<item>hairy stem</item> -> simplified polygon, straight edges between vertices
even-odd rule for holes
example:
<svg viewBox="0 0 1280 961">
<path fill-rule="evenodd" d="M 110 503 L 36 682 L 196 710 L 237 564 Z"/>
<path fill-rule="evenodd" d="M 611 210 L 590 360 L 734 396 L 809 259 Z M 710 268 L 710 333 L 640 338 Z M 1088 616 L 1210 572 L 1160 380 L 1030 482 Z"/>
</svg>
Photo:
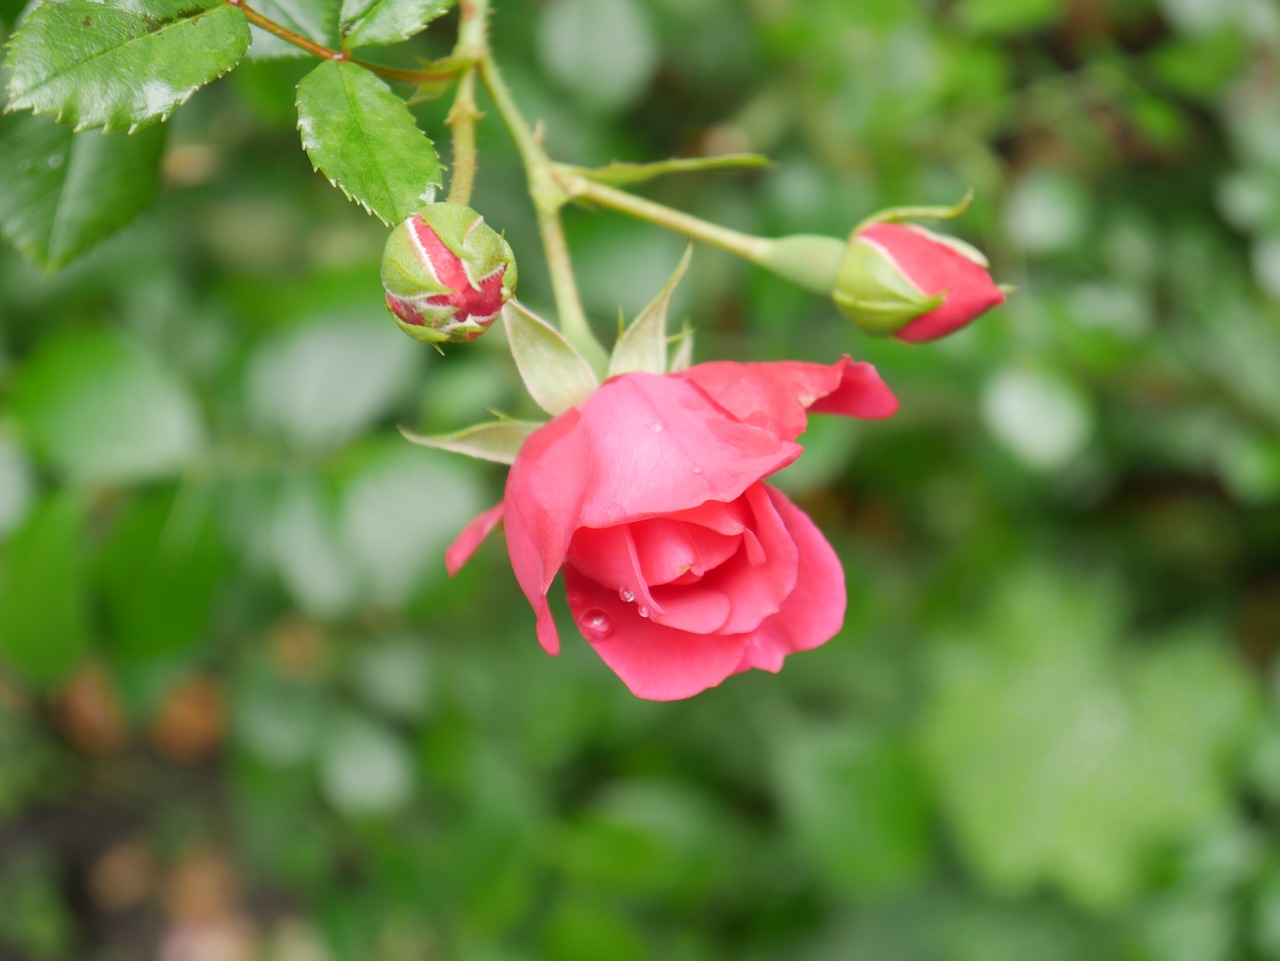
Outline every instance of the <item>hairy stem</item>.
<svg viewBox="0 0 1280 961">
<path fill-rule="evenodd" d="M 475 81 L 476 67 L 473 57 L 485 50 L 487 5 L 483 0 L 465 0 L 460 6 L 460 21 L 458 39 L 453 52 L 454 58 L 467 64 L 460 78 L 454 101 L 445 121 L 450 128 L 452 150 L 449 192 L 446 199 L 452 203 L 469 204 L 478 164 L 475 134 L 477 121 L 482 117 L 475 102 Z"/>
<path fill-rule="evenodd" d="M 551 161 L 521 113 L 503 79 L 486 45 L 477 62 L 479 74 L 516 146 L 525 168 L 531 198 L 534 204 L 553 289 L 560 329 L 566 338 L 599 373 L 607 369 L 607 354 L 591 333 L 575 279 L 560 214 L 567 197 L 556 182 Z"/>
</svg>

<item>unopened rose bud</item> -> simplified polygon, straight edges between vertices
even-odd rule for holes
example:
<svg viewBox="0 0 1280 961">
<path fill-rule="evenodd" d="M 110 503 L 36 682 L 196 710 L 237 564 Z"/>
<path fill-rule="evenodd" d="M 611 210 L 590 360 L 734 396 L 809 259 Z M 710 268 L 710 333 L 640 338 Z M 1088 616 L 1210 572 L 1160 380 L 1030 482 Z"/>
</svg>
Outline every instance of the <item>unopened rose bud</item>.
<svg viewBox="0 0 1280 961">
<path fill-rule="evenodd" d="M 840 310 L 862 329 L 872 334 L 891 335 L 902 341 L 919 342 L 937 339 L 958 329 L 1005 300 L 1004 290 L 991 279 L 983 254 L 964 242 L 934 233 L 916 225 L 878 221 L 852 234 L 836 276 L 832 297 Z"/>
<path fill-rule="evenodd" d="M 515 289 L 517 272 L 512 252 L 504 238 L 483 222 L 483 218 L 469 207 L 451 203 L 430 204 L 392 230 L 384 251 L 381 274 L 388 307 L 400 328 L 416 340 L 427 343 L 460 342 L 476 339 L 490 327 Z"/>
</svg>

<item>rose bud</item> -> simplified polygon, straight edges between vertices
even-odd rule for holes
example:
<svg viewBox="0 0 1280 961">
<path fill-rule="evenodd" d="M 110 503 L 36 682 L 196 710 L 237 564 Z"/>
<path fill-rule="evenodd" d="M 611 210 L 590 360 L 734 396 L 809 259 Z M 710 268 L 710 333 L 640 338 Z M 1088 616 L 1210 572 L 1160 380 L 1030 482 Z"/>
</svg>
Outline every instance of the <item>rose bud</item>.
<svg viewBox="0 0 1280 961">
<path fill-rule="evenodd" d="M 991 279 L 985 257 L 973 247 L 961 241 L 934 233 L 916 225 L 879 221 L 852 234 L 837 273 L 832 297 L 839 309 L 864 331 L 914 343 L 934 340 L 963 327 L 985 311 L 1004 302 L 1005 292 Z"/>
<path fill-rule="evenodd" d="M 515 290 L 517 272 L 513 254 L 504 238 L 484 223 L 482 216 L 467 206 L 450 203 L 434 203 L 426 206 L 393 230 L 384 249 L 381 273 L 388 308 L 403 331 L 424 343 L 463 342 L 477 338 L 491 325 Z"/>
<path fill-rule="evenodd" d="M 803 451 L 797 440 L 814 412 L 872 419 L 894 414 L 898 402 L 871 365 L 844 358 L 834 364 L 712 362 L 667 375 L 632 371 L 610 378 L 584 400 L 531 433 L 515 455 L 502 502 L 470 522 L 445 554 L 449 573 L 456 573 L 501 519 L 515 576 L 536 614 L 536 635 L 547 653 L 559 652 L 559 636 L 546 595 L 562 569 L 569 609 L 581 635 L 636 696 L 656 700 L 687 698 L 751 668 L 777 673 L 789 655 L 823 645 L 841 629 L 847 603 L 840 561 L 814 522 L 765 479 L 794 461 Z"/>
</svg>

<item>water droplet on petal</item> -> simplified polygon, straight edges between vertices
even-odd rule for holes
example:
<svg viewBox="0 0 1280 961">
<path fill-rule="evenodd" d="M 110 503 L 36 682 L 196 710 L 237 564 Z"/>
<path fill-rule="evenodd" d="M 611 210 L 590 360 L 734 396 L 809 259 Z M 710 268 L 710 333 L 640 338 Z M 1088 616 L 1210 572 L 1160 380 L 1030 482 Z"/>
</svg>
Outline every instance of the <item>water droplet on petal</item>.
<svg viewBox="0 0 1280 961">
<path fill-rule="evenodd" d="M 637 609 L 637 613 L 644 618 L 648 618 L 650 614 L 649 608 L 645 604 L 640 604 Z"/>
<path fill-rule="evenodd" d="M 580 593 L 576 592 L 569 592 L 567 595 L 567 601 L 571 607 L 576 607 L 580 605 L 584 599 Z"/>
<path fill-rule="evenodd" d="M 661 433 L 664 428 L 662 423 L 654 421 L 649 426 L 650 430 L 655 433 Z"/>
<path fill-rule="evenodd" d="M 609 617 L 603 610 L 593 609 L 583 613 L 578 622 L 580 628 L 583 632 L 594 636 L 598 638 L 602 638 L 608 635 L 612 627 Z"/>
<path fill-rule="evenodd" d="M 703 473 L 703 468 L 697 467 L 692 468 L 692 474 L 699 475 Z"/>
<path fill-rule="evenodd" d="M 625 603 L 630 603 L 634 601 L 635 595 L 631 589 L 627 588 L 622 588 L 619 592 L 620 599 Z"/>
</svg>

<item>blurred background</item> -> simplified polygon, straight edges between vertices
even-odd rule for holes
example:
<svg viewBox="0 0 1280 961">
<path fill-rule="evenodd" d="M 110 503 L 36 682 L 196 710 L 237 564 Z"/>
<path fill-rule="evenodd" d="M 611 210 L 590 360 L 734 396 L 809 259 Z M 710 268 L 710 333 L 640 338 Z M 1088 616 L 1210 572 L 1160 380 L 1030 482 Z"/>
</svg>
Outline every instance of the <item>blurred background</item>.
<svg viewBox="0 0 1280 961">
<path fill-rule="evenodd" d="M 575 634 L 555 661 L 542 653 L 497 537 L 450 583 L 441 551 L 470 515 L 498 500 L 505 470 L 407 445 L 395 429 L 453 430 L 481 419 L 483 408 L 529 414 L 499 333 L 441 356 L 400 335 L 383 310 L 377 268 L 385 230 L 313 173 L 298 144 L 292 87 L 311 61 L 259 55 L 193 98 L 163 130 L 163 191 L 133 225 L 51 277 L 5 245 L 0 262 L 0 953 L 2 961 L 525 961 L 529 959 L 854 959 L 858 961 L 1213 961 L 1280 958 L 1280 244 L 1280 8 L 1271 0 L 504 0 L 495 4 L 493 41 L 518 99 L 558 159 L 586 164 L 741 150 L 767 152 L 775 169 L 664 180 L 649 195 L 745 231 L 843 233 L 877 206 L 977 199 L 951 229 L 990 253 L 998 279 L 1019 285 L 1009 304 L 944 342 L 915 348 L 860 336 L 831 306 L 719 253 L 699 248 L 673 314 L 697 325 L 696 359 L 872 359 L 904 403 L 893 420 L 862 425 L 815 417 L 804 458 L 779 479 L 836 544 L 848 574 L 850 609 L 841 635 L 773 675 L 740 676 L 685 703 L 635 700 Z M 649 301 L 676 263 L 684 241 L 609 213 L 568 212 L 583 295 L 602 332 Z M 549 313 L 550 296 L 521 172 L 506 135 L 493 117 L 482 126 L 476 206 L 515 246 L 524 301 Z M 452 16 L 402 54 L 447 52 Z M 445 103 L 414 108 L 443 149 Z M 18 0 L 0 0 L 5 30 L 20 16 Z"/>
</svg>

